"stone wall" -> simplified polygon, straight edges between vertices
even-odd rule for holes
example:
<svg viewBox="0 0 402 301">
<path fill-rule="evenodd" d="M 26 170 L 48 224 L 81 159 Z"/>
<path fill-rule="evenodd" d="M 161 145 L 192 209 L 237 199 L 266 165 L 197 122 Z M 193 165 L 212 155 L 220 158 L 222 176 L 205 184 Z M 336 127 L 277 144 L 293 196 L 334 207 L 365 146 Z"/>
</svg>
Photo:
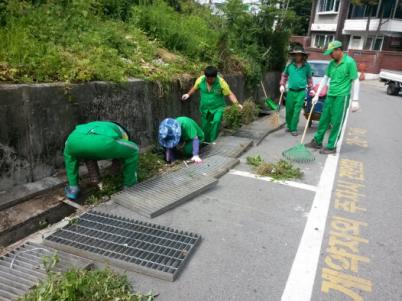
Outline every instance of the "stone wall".
<svg viewBox="0 0 402 301">
<path fill-rule="evenodd" d="M 180 96 L 190 88 L 195 79 L 173 83 L 167 87 L 161 87 L 157 83 L 134 79 L 122 84 L 103 82 L 93 82 L 78 84 L 66 85 L 62 83 L 48 84 L 31 84 L 14 85 L 4 84 L 0 85 L 0 191 L 5 190 L 15 185 L 35 181 L 53 174 L 59 168 L 63 166 L 63 159 L 62 155 L 65 139 L 77 124 L 95 120 L 111 120 L 118 121 L 130 131 L 133 140 L 143 148 L 156 142 L 157 130 L 160 121 L 169 116 L 174 117 L 182 115 L 190 116 L 199 121 L 198 101 L 198 95 L 192 97 L 191 102 L 181 103 Z M 256 99 L 262 98 L 262 91 L 247 89 L 243 75 L 229 75 L 225 77 L 241 102 L 251 95 Z M 265 83 L 267 90 L 271 97 L 276 97 L 279 78 L 279 73 L 268 73 L 265 78 Z"/>
</svg>

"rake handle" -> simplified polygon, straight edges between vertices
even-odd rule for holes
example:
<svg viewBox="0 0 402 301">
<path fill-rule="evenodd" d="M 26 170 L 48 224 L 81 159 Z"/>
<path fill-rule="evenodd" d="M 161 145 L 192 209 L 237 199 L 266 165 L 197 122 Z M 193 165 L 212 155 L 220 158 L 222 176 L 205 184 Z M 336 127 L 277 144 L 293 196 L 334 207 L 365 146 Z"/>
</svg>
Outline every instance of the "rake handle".
<svg viewBox="0 0 402 301">
<path fill-rule="evenodd" d="M 303 144 L 306 134 L 308 126 L 310 122 L 312 114 L 313 111 L 316 103 L 313 103 L 312 107 L 311 108 L 307 122 L 305 126 L 303 134 L 301 140 L 301 144 Z"/>
<path fill-rule="evenodd" d="M 263 81 L 260 81 L 261 87 L 262 85 L 263 92 L 265 96 L 265 98 L 268 98 L 265 88 L 264 83 L 263 85 Z"/>
<path fill-rule="evenodd" d="M 280 107 L 283 99 L 284 92 L 281 92 L 281 93 L 278 105 L 278 111 L 280 111 Z"/>
</svg>

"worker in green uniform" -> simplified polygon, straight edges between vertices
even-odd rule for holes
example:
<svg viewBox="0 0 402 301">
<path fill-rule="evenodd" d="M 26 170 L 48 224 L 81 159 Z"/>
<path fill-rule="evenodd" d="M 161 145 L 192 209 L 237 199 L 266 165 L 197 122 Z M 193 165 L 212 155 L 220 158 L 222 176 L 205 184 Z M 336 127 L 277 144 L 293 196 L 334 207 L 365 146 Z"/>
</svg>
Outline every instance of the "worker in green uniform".
<svg viewBox="0 0 402 301">
<path fill-rule="evenodd" d="M 73 200 L 77 199 L 79 192 L 79 160 L 103 160 L 118 159 L 123 161 L 124 187 L 130 187 L 137 183 L 137 177 L 138 155 L 139 151 L 137 146 L 134 142 L 129 141 L 128 132 L 121 126 L 114 122 L 102 121 L 96 121 L 76 126 L 72 133 L 69 135 L 65 144 L 64 155 L 65 164 L 68 182 L 68 185 L 65 190 L 67 198 Z"/>
<path fill-rule="evenodd" d="M 326 86 L 330 79 L 330 82 L 324 108 L 319 122 L 318 129 L 312 141 L 305 145 L 312 148 L 321 149 L 319 153 L 326 154 L 336 153 L 336 149 L 337 143 L 340 137 L 347 110 L 349 109 L 349 101 L 352 87 L 353 85 L 352 97 L 353 101 L 358 101 L 359 95 L 359 84 L 357 67 L 354 59 L 343 52 L 341 42 L 335 40 L 329 44 L 328 48 L 323 55 L 330 55 L 332 59 L 327 68 L 326 74 L 322 80 L 316 93 L 312 100 L 314 104 L 317 102 L 322 89 Z M 322 146 L 323 138 L 331 123 L 332 127 L 328 140 L 328 144 L 324 149 Z"/>
<path fill-rule="evenodd" d="M 204 142 L 204 133 L 203 131 L 194 120 L 188 117 L 178 117 L 175 119 L 171 118 L 167 118 L 162 121 L 159 127 L 159 143 L 166 149 L 166 161 L 170 163 L 174 161 L 175 157 L 174 152 L 175 148 L 180 142 L 183 143 L 183 151 L 185 156 L 190 157 L 192 162 L 199 163 L 203 162 L 199 156 L 200 143 Z"/>
<path fill-rule="evenodd" d="M 282 74 L 280 84 L 280 92 L 284 94 L 286 83 L 288 83 L 288 91 L 286 99 L 286 130 L 294 136 L 298 136 L 297 128 L 302 107 L 303 107 L 306 95 L 306 88 L 312 88 L 312 73 L 310 64 L 307 61 L 307 54 L 302 47 L 296 45 L 290 54 L 292 57 L 291 61 L 285 68 Z"/>
<path fill-rule="evenodd" d="M 182 100 L 184 101 L 188 99 L 199 89 L 201 95 L 200 106 L 202 126 L 205 136 L 205 142 L 214 142 L 218 137 L 224 110 L 226 105 L 225 100 L 225 96 L 227 96 L 233 104 L 238 105 L 242 110 L 242 106 L 238 101 L 234 93 L 231 91 L 229 86 L 225 80 L 218 74 L 218 70 L 214 66 L 209 66 L 204 70 L 204 75 L 198 78 L 190 91 L 182 96 Z"/>
</svg>

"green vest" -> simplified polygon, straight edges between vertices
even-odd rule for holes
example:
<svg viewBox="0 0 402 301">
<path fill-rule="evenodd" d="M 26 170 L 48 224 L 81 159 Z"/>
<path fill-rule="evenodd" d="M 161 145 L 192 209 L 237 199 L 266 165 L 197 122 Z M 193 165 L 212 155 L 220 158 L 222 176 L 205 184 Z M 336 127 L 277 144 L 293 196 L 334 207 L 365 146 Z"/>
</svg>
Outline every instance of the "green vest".
<svg viewBox="0 0 402 301">
<path fill-rule="evenodd" d="M 200 108 L 201 112 L 207 112 L 209 111 L 213 113 L 218 110 L 222 109 L 226 106 L 225 99 L 221 85 L 220 86 L 219 75 L 214 82 L 212 86 L 210 92 L 208 89 L 208 85 L 206 81 L 206 76 L 202 79 L 199 85 L 200 95 L 201 95 Z"/>
</svg>

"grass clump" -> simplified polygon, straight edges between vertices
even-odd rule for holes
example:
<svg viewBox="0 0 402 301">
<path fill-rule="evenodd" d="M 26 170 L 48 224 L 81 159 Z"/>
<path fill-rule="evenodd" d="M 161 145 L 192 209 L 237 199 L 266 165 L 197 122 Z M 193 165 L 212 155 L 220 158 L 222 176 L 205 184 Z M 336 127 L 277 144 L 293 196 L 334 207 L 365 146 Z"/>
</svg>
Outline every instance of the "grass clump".
<svg viewBox="0 0 402 301">
<path fill-rule="evenodd" d="M 165 166 L 165 163 L 162 156 L 161 155 L 151 151 L 149 151 L 144 153 L 140 154 L 139 158 L 138 175 L 138 181 L 141 182 L 150 178 L 162 172 Z"/>
<path fill-rule="evenodd" d="M 257 174 L 261 176 L 268 176 L 276 180 L 280 180 L 299 179 L 303 177 L 303 173 L 299 168 L 294 166 L 291 162 L 284 160 L 280 160 L 275 163 L 268 163 L 263 160 L 259 154 L 255 156 L 251 156 L 247 157 L 247 163 L 252 166 Z"/>
<path fill-rule="evenodd" d="M 223 118 L 224 128 L 231 130 L 235 130 L 239 128 L 243 125 L 248 124 L 257 119 L 258 114 L 259 110 L 255 103 L 252 99 L 247 99 L 243 104 L 243 109 L 241 109 L 236 105 L 227 106 L 224 111 Z"/>
<path fill-rule="evenodd" d="M 43 281 L 19 300 L 22 301 L 61 301 L 105 301 L 109 300 L 130 301 L 151 301 L 155 298 L 150 294 L 145 295 L 138 293 L 134 293 L 131 285 L 125 275 L 119 275 L 107 268 L 102 270 L 95 270 L 73 269 L 65 273 L 59 273 L 49 272 L 47 280 Z"/>
</svg>

